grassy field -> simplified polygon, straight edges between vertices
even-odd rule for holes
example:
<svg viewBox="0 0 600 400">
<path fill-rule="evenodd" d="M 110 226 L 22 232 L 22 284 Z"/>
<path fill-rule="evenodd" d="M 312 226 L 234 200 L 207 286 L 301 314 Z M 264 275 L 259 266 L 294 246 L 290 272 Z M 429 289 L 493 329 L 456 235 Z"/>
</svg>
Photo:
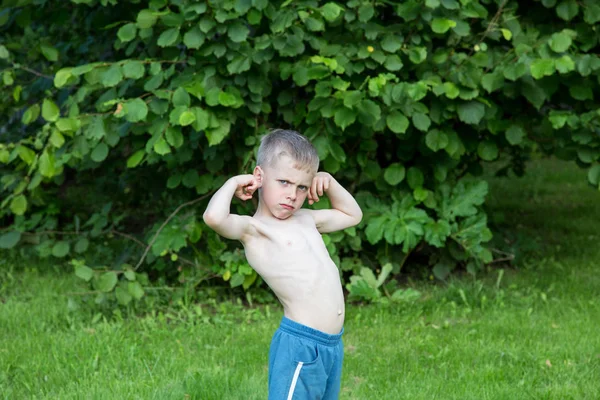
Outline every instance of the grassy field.
<svg viewBox="0 0 600 400">
<path fill-rule="evenodd" d="M 424 297 L 415 303 L 393 307 L 348 305 L 342 399 L 600 399 L 600 235 L 599 231 L 600 193 L 586 186 L 585 173 L 570 164 L 546 160 L 532 164 L 527 178 L 494 178 L 488 207 L 502 227 L 518 236 L 526 249 L 516 269 L 492 270 L 479 279 L 456 278 L 445 284 L 416 284 Z M 244 311 L 232 305 L 223 305 L 223 314 L 209 323 L 201 322 L 206 312 L 194 306 L 173 311 L 175 322 L 160 314 L 139 319 L 93 323 L 80 312 L 69 312 L 66 294 L 77 285 L 71 276 L 23 266 L 0 276 L 0 353 L 0 399 L 266 399 L 268 344 L 282 314 L 276 306 Z"/>
</svg>

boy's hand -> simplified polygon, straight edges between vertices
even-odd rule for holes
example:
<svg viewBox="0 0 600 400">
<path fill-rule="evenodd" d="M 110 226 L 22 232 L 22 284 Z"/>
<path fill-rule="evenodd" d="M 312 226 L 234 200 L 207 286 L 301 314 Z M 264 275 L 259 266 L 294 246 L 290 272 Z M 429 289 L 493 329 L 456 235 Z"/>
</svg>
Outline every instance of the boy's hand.
<svg viewBox="0 0 600 400">
<path fill-rule="evenodd" d="M 260 187 L 257 181 L 254 176 L 250 174 L 244 175 L 238 175 L 233 178 L 237 184 L 237 188 L 234 195 L 240 199 L 245 201 L 251 199 L 255 191 Z"/>
<path fill-rule="evenodd" d="M 324 193 L 329 189 L 332 177 L 329 173 L 323 172 L 318 172 L 313 179 L 308 195 L 308 201 L 310 205 L 314 204 L 314 203 L 319 201 L 319 196 L 323 196 Z"/>
</svg>

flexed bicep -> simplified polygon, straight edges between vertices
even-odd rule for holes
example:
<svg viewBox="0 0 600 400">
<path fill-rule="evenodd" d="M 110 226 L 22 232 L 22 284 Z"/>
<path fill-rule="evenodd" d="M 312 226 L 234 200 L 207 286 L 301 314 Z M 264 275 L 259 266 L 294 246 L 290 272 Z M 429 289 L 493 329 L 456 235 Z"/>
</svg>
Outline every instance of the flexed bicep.
<svg viewBox="0 0 600 400">
<path fill-rule="evenodd" d="M 354 216 L 351 216 L 335 209 L 326 209 L 324 210 L 309 210 L 310 214 L 313 218 L 318 231 L 321 233 L 328 233 L 346 229 L 356 225 L 361 221 Z"/>
</svg>

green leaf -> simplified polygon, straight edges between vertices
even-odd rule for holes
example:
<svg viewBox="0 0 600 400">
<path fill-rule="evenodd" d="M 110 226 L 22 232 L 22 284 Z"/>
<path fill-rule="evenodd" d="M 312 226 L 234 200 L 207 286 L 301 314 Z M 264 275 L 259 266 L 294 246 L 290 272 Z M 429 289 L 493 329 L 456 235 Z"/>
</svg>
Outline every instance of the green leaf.
<svg viewBox="0 0 600 400">
<path fill-rule="evenodd" d="M 179 39 L 179 28 L 172 28 L 163 32 L 159 37 L 157 41 L 157 45 L 160 47 L 165 47 L 174 46 L 177 42 Z"/>
<path fill-rule="evenodd" d="M 139 282 L 129 282 L 128 285 L 128 291 L 134 298 L 138 300 L 142 298 L 144 296 L 144 292 L 143 288 Z"/>
<path fill-rule="evenodd" d="M 344 107 L 339 107 L 336 111 L 334 117 L 335 124 L 340 127 L 344 130 L 356 120 L 356 112 L 350 108 Z"/>
<path fill-rule="evenodd" d="M 178 148 L 182 146 L 184 142 L 184 138 L 182 134 L 181 129 L 176 127 L 171 126 L 166 129 L 166 139 L 169 144 L 175 148 Z M 182 115 L 186 113 L 190 112 L 195 120 L 195 115 L 189 111 L 185 111 Z M 181 122 L 181 116 L 180 119 Z"/>
<path fill-rule="evenodd" d="M 517 145 L 521 143 L 522 143 L 523 139 L 526 135 L 525 132 L 522 127 L 521 127 L 517 125 L 513 125 L 508 129 L 506 130 L 505 135 L 508 142 L 512 145 Z"/>
<path fill-rule="evenodd" d="M 26 110 L 22 117 L 22 123 L 26 125 L 28 125 L 38 119 L 40 112 L 40 107 L 38 104 L 34 104 Z"/>
<path fill-rule="evenodd" d="M 193 49 L 199 49 L 203 45 L 205 41 L 205 37 L 204 33 L 200 30 L 198 26 L 195 26 L 187 32 L 184 36 L 183 41 L 186 47 Z"/>
<path fill-rule="evenodd" d="M 74 250 L 78 253 L 83 253 L 88 250 L 89 244 L 89 240 L 85 238 L 80 238 L 76 243 L 74 247 Z"/>
<path fill-rule="evenodd" d="M 428 115 L 422 113 L 416 112 L 418 113 L 413 114 L 412 119 L 413 123 L 418 130 L 427 132 L 431 124 L 431 121 Z"/>
<path fill-rule="evenodd" d="M 512 38 L 512 33 L 509 29 L 501 28 L 501 31 L 503 36 L 505 40 L 510 41 Z"/>
<path fill-rule="evenodd" d="M 416 167 L 410 167 L 407 172 L 407 181 L 411 189 L 416 189 L 422 187 L 424 183 L 424 175 L 422 171 L 418 168 Z"/>
<path fill-rule="evenodd" d="M 440 34 L 446 33 L 450 28 L 454 28 L 456 26 L 456 22 L 452 20 L 443 18 L 434 18 L 431 24 L 431 27 L 434 32 Z"/>
<path fill-rule="evenodd" d="M 231 126 L 231 122 L 224 120 L 219 120 L 219 126 L 215 129 L 210 130 L 206 130 L 206 135 L 208 140 L 209 146 L 213 146 L 218 144 L 222 142 L 225 137 L 229 134 Z"/>
<path fill-rule="evenodd" d="M 584 20 L 587 24 L 592 25 L 597 24 L 600 20 L 600 4 L 597 4 L 591 1 L 586 3 L 586 7 L 584 9 Z"/>
<path fill-rule="evenodd" d="M 380 241 L 383 237 L 385 224 L 388 219 L 388 215 L 381 215 L 376 217 L 372 217 L 368 220 L 367 225 L 365 232 L 367 239 L 371 244 L 375 244 Z"/>
<path fill-rule="evenodd" d="M 449 141 L 447 134 L 436 129 L 433 129 L 426 134 L 425 140 L 427 147 L 436 152 L 444 148 L 448 145 Z"/>
<path fill-rule="evenodd" d="M 556 70 L 560 72 L 561 74 L 565 74 L 571 72 L 575 70 L 575 64 L 571 57 L 568 55 L 564 55 L 560 58 L 555 60 L 555 64 Z"/>
<path fill-rule="evenodd" d="M 141 121 L 145 119 L 148 113 L 148 108 L 144 100 L 137 98 L 127 102 L 123 104 L 123 112 L 127 121 L 132 122 L 137 122 Z"/>
<path fill-rule="evenodd" d="M 580 83 L 582 84 L 577 84 L 569 86 L 569 92 L 572 97 L 577 100 L 582 101 L 589 100 L 593 100 L 594 96 L 592 88 L 588 84 Z"/>
<path fill-rule="evenodd" d="M 117 283 L 118 279 L 116 272 L 111 271 L 103 274 L 98 278 L 96 286 L 99 291 L 105 292 L 109 292 L 113 290 Z"/>
<path fill-rule="evenodd" d="M 229 38 L 235 43 L 240 43 L 246 41 L 249 33 L 249 29 L 240 20 L 236 20 L 233 24 L 229 25 L 227 33 Z"/>
<path fill-rule="evenodd" d="M 530 67 L 530 71 L 532 76 L 536 79 L 540 79 L 544 77 L 544 76 L 548 76 L 553 75 L 556 69 L 554 59 L 538 59 L 533 61 Z"/>
<path fill-rule="evenodd" d="M 464 103 L 460 104 L 457 108 L 458 115 L 460 120 L 468 124 L 477 124 L 481 121 L 485 114 L 485 105 L 477 101 L 471 101 Z"/>
<path fill-rule="evenodd" d="M 113 64 L 110 68 L 103 73 L 102 78 L 102 84 L 106 87 L 113 87 L 120 83 L 123 79 L 123 76 L 121 68 L 118 64 Z"/>
<path fill-rule="evenodd" d="M 58 107 L 52 100 L 48 99 L 44 99 L 42 107 L 42 116 L 46 121 L 53 122 L 57 121 L 60 115 L 60 111 Z"/>
<path fill-rule="evenodd" d="M 449 221 L 453 221 L 458 217 L 474 216 L 478 211 L 476 206 L 482 205 L 488 192 L 488 186 L 487 182 L 482 180 L 466 182 L 461 180 L 452 188 L 452 192 L 450 196 L 445 195 L 442 199 L 441 212 L 443 218 Z"/>
<path fill-rule="evenodd" d="M 126 164 L 128 169 L 129 168 L 135 168 L 141 162 L 144 157 L 146 153 L 144 150 L 139 150 L 135 152 L 127 159 L 127 160 Z"/>
<path fill-rule="evenodd" d="M 127 280 L 131 281 L 135 281 L 136 279 L 135 273 L 133 270 L 129 269 L 126 269 L 123 274 Z"/>
<path fill-rule="evenodd" d="M 402 46 L 402 40 L 396 35 L 390 34 L 385 36 L 381 42 L 381 45 L 382 49 L 388 52 L 392 53 L 396 53 Z"/>
<path fill-rule="evenodd" d="M 188 93 L 183 87 L 179 87 L 174 92 L 172 101 L 174 106 L 182 106 L 189 107 L 191 102 L 191 99 Z"/>
<path fill-rule="evenodd" d="M 415 64 L 419 64 L 426 60 L 427 58 L 427 48 L 423 47 L 414 47 L 409 50 L 409 58 L 411 62 Z"/>
<path fill-rule="evenodd" d="M 395 55 L 388 55 L 384 63 L 385 68 L 390 71 L 398 71 L 403 68 L 403 64 L 399 56 L 394 54 Z"/>
<path fill-rule="evenodd" d="M 19 156 L 26 164 L 31 165 L 35 159 L 35 154 L 32 150 L 25 146 L 21 145 L 20 145 L 18 146 L 17 147 L 17 153 Z"/>
<path fill-rule="evenodd" d="M 499 151 L 496 143 L 488 140 L 479 143 L 477 150 L 478 154 L 480 158 L 486 161 L 493 161 L 498 157 Z"/>
<path fill-rule="evenodd" d="M 7 49 L 4 45 L 0 45 L 0 59 L 8 59 L 9 57 L 9 53 Z"/>
<path fill-rule="evenodd" d="M 162 136 L 161 138 L 156 141 L 153 146 L 154 151 L 158 154 L 160 155 L 164 155 L 168 154 L 172 151 L 171 150 L 168 144 Z"/>
<path fill-rule="evenodd" d="M 60 88 L 65 86 L 70 78 L 73 76 L 72 73 L 72 68 L 61 68 L 55 75 L 54 80 L 54 84 L 56 88 Z"/>
<path fill-rule="evenodd" d="M 405 176 L 405 168 L 402 164 L 398 163 L 392 163 L 389 167 L 385 169 L 384 176 L 385 181 L 389 184 L 393 186 L 397 185 L 404 180 Z"/>
<path fill-rule="evenodd" d="M 2 234 L 0 237 L 0 249 L 9 249 L 14 247 L 17 245 L 21 238 L 21 233 L 17 231 L 12 231 Z"/>
<path fill-rule="evenodd" d="M 75 268 L 75 275 L 81 279 L 85 280 L 83 281 L 89 282 L 93 277 L 94 273 L 92 269 L 87 266 L 83 265 L 77 265 Z"/>
<path fill-rule="evenodd" d="M 143 77 L 145 72 L 145 67 L 143 62 L 139 61 L 126 61 L 122 66 L 122 71 L 125 78 L 135 79 L 139 79 Z"/>
<path fill-rule="evenodd" d="M 448 221 L 440 219 L 436 222 L 432 220 L 425 225 L 425 238 L 426 242 L 436 247 L 441 248 L 445 247 L 446 240 L 451 233 L 451 227 Z"/>
<path fill-rule="evenodd" d="M 367 22 L 371 19 L 372 19 L 375 13 L 375 9 L 372 4 L 366 3 L 360 6 L 358 10 L 359 20 L 359 21 L 363 22 Z"/>
<path fill-rule="evenodd" d="M 550 48 L 555 52 L 560 53 L 564 52 L 568 50 L 572 43 L 572 38 L 568 34 L 564 32 L 554 33 L 548 41 Z"/>
<path fill-rule="evenodd" d="M 365 125 L 370 126 L 374 125 L 381 117 L 381 108 L 374 101 L 366 99 L 368 100 L 362 100 L 357 106 L 358 114 L 359 121 Z"/>
<path fill-rule="evenodd" d="M 61 258 L 65 257 L 69 253 L 70 249 L 70 244 L 66 241 L 59 241 L 54 244 L 54 245 L 52 249 L 52 254 L 54 257 Z"/>
<path fill-rule="evenodd" d="M 195 114 L 191 111 L 185 111 L 180 115 L 179 120 L 179 124 L 182 126 L 186 126 L 190 125 L 195 122 L 196 118 Z"/>
<path fill-rule="evenodd" d="M 119 304 L 123 305 L 127 305 L 131 302 L 133 298 L 131 294 L 127 290 L 120 286 L 118 286 L 115 291 L 115 295 L 117 300 Z"/>
<path fill-rule="evenodd" d="M 484 89 L 489 93 L 491 93 L 495 91 L 503 88 L 505 81 L 503 73 L 500 71 L 497 71 L 483 75 L 481 82 Z"/>
<path fill-rule="evenodd" d="M 457 86 L 457 85 L 452 82 L 445 82 L 443 86 L 444 87 L 444 91 L 447 97 L 451 99 L 454 99 L 458 97 L 460 93 L 460 89 Z"/>
<path fill-rule="evenodd" d="M 107 145 L 103 142 L 101 142 L 95 147 L 90 156 L 93 161 L 97 162 L 101 162 L 105 160 L 109 152 L 109 149 Z"/>
<path fill-rule="evenodd" d="M 588 182 L 596 188 L 600 189 L 600 165 L 593 165 L 588 172 Z"/>
<path fill-rule="evenodd" d="M 156 23 L 158 16 L 153 13 L 155 12 L 149 9 L 145 9 L 143 10 L 142 10 L 138 13 L 136 21 L 137 25 L 140 29 L 145 29 L 150 28 Z"/>
<path fill-rule="evenodd" d="M 344 9 L 337 4 L 332 2 L 331 2 L 324 4 L 320 9 L 320 11 L 322 15 L 326 20 L 331 22 L 335 20 L 340 14 L 343 10 Z"/>
<path fill-rule="evenodd" d="M 394 111 L 388 115 L 386 119 L 386 123 L 389 129 L 393 132 L 397 134 L 404 134 L 409 126 L 409 120 L 405 115 L 398 111 Z"/>
<path fill-rule="evenodd" d="M 118 30 L 117 35 L 119 39 L 123 42 L 128 42 L 132 40 L 136 37 L 137 32 L 137 28 L 136 24 L 132 23 L 129 23 L 124 25 Z"/>
<path fill-rule="evenodd" d="M 572 19 L 578 14 L 579 10 L 579 6 L 576 0 L 563 0 L 556 8 L 556 12 L 558 16 L 562 19 L 566 21 L 570 21 Z"/>
<path fill-rule="evenodd" d="M 341 163 L 345 163 L 346 161 L 346 154 L 345 152 L 339 143 L 335 142 L 336 141 L 329 140 L 328 143 L 329 152 L 335 160 L 336 160 Z"/>
<path fill-rule="evenodd" d="M 26 212 L 28 204 L 27 201 L 26 197 L 22 194 L 19 195 L 14 197 L 11 201 L 10 206 L 10 210 L 16 215 L 22 215 Z"/>
<path fill-rule="evenodd" d="M 59 53 L 57 49 L 50 45 L 46 44 L 41 44 L 40 47 L 41 52 L 48 61 L 55 62 L 58 60 Z"/>
<path fill-rule="evenodd" d="M 47 177 L 53 177 L 56 173 L 55 160 L 54 155 L 46 150 L 42 154 L 39 159 L 39 170 L 42 176 Z"/>
</svg>

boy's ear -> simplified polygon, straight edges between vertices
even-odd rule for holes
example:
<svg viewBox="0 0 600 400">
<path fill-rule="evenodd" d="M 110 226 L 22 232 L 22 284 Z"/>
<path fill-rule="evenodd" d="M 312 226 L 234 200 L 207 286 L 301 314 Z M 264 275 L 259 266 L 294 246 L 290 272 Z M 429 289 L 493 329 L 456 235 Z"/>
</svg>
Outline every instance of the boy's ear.
<svg viewBox="0 0 600 400">
<path fill-rule="evenodd" d="M 256 166 L 253 173 L 254 177 L 256 180 L 259 188 L 262 187 L 263 179 L 264 172 L 260 166 Z"/>
</svg>

